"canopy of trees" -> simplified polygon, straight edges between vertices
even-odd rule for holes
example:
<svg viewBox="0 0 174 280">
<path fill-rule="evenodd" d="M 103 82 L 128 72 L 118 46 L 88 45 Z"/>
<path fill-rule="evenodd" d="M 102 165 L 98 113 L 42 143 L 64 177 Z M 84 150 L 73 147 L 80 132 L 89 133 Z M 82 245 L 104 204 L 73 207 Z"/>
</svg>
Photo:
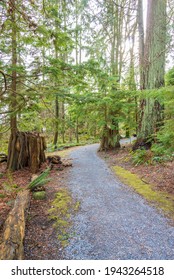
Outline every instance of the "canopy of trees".
<svg viewBox="0 0 174 280">
<path fill-rule="evenodd" d="M 28 131 L 34 135 L 39 132 L 41 136 L 37 143 L 45 136 L 48 144 L 48 148 L 56 149 L 62 144 L 100 141 L 100 150 L 114 149 L 119 148 L 120 137 L 129 137 L 133 134 L 137 134 L 137 142 L 134 148 L 139 148 L 145 144 L 152 145 L 157 154 L 174 152 L 174 105 L 174 99 L 173 40 L 174 0 L 168 0 L 36 0 L 1 0 L 0 5 L 0 119 L 0 132 L 1 152 L 7 152 L 8 143 L 8 168 L 14 170 L 24 166 L 28 160 L 24 160 L 28 156 L 27 145 L 31 146 L 26 140 L 21 142 L 22 150 L 16 145 L 23 135 L 27 135 Z M 42 143 L 38 150 L 40 155 L 39 165 L 44 159 L 43 153 L 46 145 Z M 18 157 L 24 156 L 23 160 Z"/>
</svg>

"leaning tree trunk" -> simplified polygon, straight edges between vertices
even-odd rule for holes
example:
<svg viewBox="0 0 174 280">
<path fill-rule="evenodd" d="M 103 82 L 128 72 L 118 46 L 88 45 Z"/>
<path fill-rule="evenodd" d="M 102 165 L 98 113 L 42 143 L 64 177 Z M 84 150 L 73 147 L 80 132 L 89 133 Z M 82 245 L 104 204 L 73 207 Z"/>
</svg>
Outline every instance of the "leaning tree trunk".
<svg viewBox="0 0 174 280">
<path fill-rule="evenodd" d="M 25 167 L 29 167 L 32 173 L 36 173 L 40 167 L 43 162 L 45 162 L 45 155 L 44 151 L 46 148 L 45 140 L 44 137 L 43 137 L 38 134 L 36 134 L 28 132 L 21 132 L 17 131 L 15 135 L 12 133 L 10 138 L 8 152 L 7 168 L 13 171 L 18 170 Z"/>
</svg>

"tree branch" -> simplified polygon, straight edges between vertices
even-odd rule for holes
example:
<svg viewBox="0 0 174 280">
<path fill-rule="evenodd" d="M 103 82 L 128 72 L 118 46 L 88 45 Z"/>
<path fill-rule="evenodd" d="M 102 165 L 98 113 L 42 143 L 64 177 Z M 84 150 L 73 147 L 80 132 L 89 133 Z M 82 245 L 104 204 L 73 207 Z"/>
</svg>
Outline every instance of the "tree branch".
<svg viewBox="0 0 174 280">
<path fill-rule="evenodd" d="M 4 82 L 5 88 L 0 95 L 1 96 L 6 92 L 7 88 L 6 74 L 5 76 L 5 74 L 1 69 L 0 72 L 2 75 L 4 79 Z"/>
</svg>

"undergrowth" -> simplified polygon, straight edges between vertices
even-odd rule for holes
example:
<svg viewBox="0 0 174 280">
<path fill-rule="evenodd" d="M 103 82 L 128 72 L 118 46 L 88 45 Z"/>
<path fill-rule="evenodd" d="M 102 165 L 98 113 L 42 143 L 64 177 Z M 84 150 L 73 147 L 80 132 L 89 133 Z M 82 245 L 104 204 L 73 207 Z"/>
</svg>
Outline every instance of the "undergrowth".
<svg viewBox="0 0 174 280">
<path fill-rule="evenodd" d="M 170 153 L 170 154 L 164 151 L 163 147 L 162 147 L 158 144 L 154 144 L 151 149 L 151 150 L 142 149 L 138 149 L 134 152 L 131 152 L 132 161 L 135 166 L 142 165 L 140 164 L 153 165 L 159 163 L 171 161 L 174 159 L 174 153 Z"/>
</svg>

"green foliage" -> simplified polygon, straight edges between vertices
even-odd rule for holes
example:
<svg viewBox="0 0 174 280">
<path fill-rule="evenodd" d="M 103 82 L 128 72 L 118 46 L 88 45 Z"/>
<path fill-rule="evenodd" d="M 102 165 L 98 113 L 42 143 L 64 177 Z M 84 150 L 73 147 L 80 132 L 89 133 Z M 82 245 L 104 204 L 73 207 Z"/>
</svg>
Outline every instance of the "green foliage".
<svg viewBox="0 0 174 280">
<path fill-rule="evenodd" d="M 146 158 L 146 150 L 144 149 L 140 149 L 136 150 L 135 152 L 133 152 L 132 156 L 132 160 L 133 162 L 136 166 L 144 163 Z"/>
<path fill-rule="evenodd" d="M 132 161 L 135 165 L 136 166 L 146 163 L 147 164 L 151 164 L 152 162 L 152 154 L 150 150 L 140 149 L 138 149 L 134 152 L 132 152 Z"/>
<path fill-rule="evenodd" d="M 169 86 L 174 85 L 174 66 L 173 68 L 169 70 L 166 74 L 165 78 L 165 82 L 166 86 Z"/>
<path fill-rule="evenodd" d="M 50 181 L 50 180 L 51 179 L 47 178 L 50 172 L 50 168 L 48 168 L 36 178 L 28 184 L 28 188 L 33 191 L 36 187 L 45 185 L 46 183 Z"/>
<path fill-rule="evenodd" d="M 11 36 L 13 24 L 5 1 L 1 1 L 3 6 L 1 24 L 2 28 L 0 46 L 1 56 L 0 67 L 6 74 L 8 90 L 2 98 L 0 109 L 3 117 L 0 127 L 0 132 L 8 131 L 10 114 L 3 114 L 13 101 L 9 95 L 12 79 L 12 71 L 17 71 L 17 83 L 16 98 L 17 104 L 13 113 L 17 115 L 18 129 L 24 131 L 44 131 L 49 142 L 53 141 L 56 123 L 58 127 L 58 147 L 69 146 L 96 142 L 103 133 L 103 129 L 106 125 L 113 131 L 120 127 L 124 133 L 126 129 L 129 133 L 136 130 L 136 112 L 139 100 L 145 96 L 152 97 L 165 105 L 165 120 L 163 129 L 158 134 L 157 139 L 161 148 L 172 154 L 174 141 L 172 120 L 174 115 L 173 89 L 165 88 L 149 91 L 136 91 L 135 76 L 136 70 L 133 62 L 129 64 L 130 57 L 127 43 L 126 47 L 127 57 L 126 61 L 122 60 L 125 56 L 124 47 L 118 42 L 128 42 L 124 36 L 125 32 L 122 33 L 122 16 L 118 17 L 123 8 L 117 10 L 116 4 L 112 8 L 113 1 L 103 1 L 100 6 L 99 1 L 94 1 L 94 7 L 99 7 L 96 22 L 106 22 L 108 26 L 107 31 L 93 21 L 96 13 L 92 14 L 87 0 L 77 1 L 75 8 L 73 1 L 50 1 L 46 0 L 37 4 L 32 1 L 31 5 L 27 5 L 24 0 L 22 7 L 19 1 L 15 1 L 14 13 L 16 17 L 17 65 L 11 65 L 12 51 L 12 40 Z M 174 67 L 166 74 L 166 85 L 174 85 Z M 0 150 L 7 153 L 7 135 L 0 139 Z M 128 23 L 125 28 L 132 38 L 133 34 L 129 22 L 129 17 L 124 21 Z M 114 54 L 117 49 L 118 62 L 112 61 L 110 52 Z M 135 155 L 135 162 L 143 161 L 142 150 L 139 155 Z M 55 116 L 55 98 L 58 98 L 58 116 Z M 118 138 L 114 134 L 110 142 L 114 145 Z M 84 53 L 87 54 L 85 63 L 80 61 Z M 0 75 L 1 88 L 4 87 L 3 75 Z M 122 69 L 122 74 L 117 71 L 112 71 L 112 68 Z M 40 177 L 40 184 L 45 184 L 45 178 Z M 111 51 L 114 42 L 119 43 Z M 60 139 L 65 131 L 64 140 Z M 75 52 L 77 56 L 77 61 L 75 61 Z M 49 150 L 55 148 L 50 145 Z M 33 181 L 30 186 L 32 190 Z M 130 13 L 125 12 L 125 16 Z"/>
<path fill-rule="evenodd" d="M 157 90 L 152 94 L 155 94 L 157 99 L 161 100 L 161 98 L 163 98 L 164 110 L 164 122 L 160 129 L 157 133 L 156 139 L 156 143 L 152 146 L 152 152 L 153 150 L 155 156 L 161 156 L 161 160 L 164 160 L 171 159 L 173 154 L 174 154 L 174 120 L 173 122 L 174 116 L 174 94 L 173 96 L 174 88 L 172 87 L 167 87 L 159 90 Z"/>
<path fill-rule="evenodd" d="M 153 144 L 151 149 L 155 155 L 154 160 L 159 161 L 165 161 L 172 160 L 174 156 L 174 125 L 172 120 L 168 120 L 170 121 L 167 121 L 162 129 L 158 132 L 157 136 L 158 142 L 154 144 Z"/>
<path fill-rule="evenodd" d="M 159 162 L 171 160 L 173 159 L 174 149 L 174 120 L 173 122 L 174 116 L 174 87 L 172 86 L 173 68 L 172 68 L 166 76 L 166 79 L 168 79 L 168 84 L 171 86 L 160 88 L 161 89 L 147 90 L 143 91 L 140 93 L 138 92 L 139 96 L 143 98 L 152 98 L 158 101 L 162 107 L 163 108 L 161 113 L 163 114 L 164 118 L 164 120 L 155 136 L 156 137 L 156 141 L 152 146 L 151 150 L 153 154 L 152 158 L 152 162 Z M 145 154 L 144 157 L 145 159 Z"/>
</svg>

